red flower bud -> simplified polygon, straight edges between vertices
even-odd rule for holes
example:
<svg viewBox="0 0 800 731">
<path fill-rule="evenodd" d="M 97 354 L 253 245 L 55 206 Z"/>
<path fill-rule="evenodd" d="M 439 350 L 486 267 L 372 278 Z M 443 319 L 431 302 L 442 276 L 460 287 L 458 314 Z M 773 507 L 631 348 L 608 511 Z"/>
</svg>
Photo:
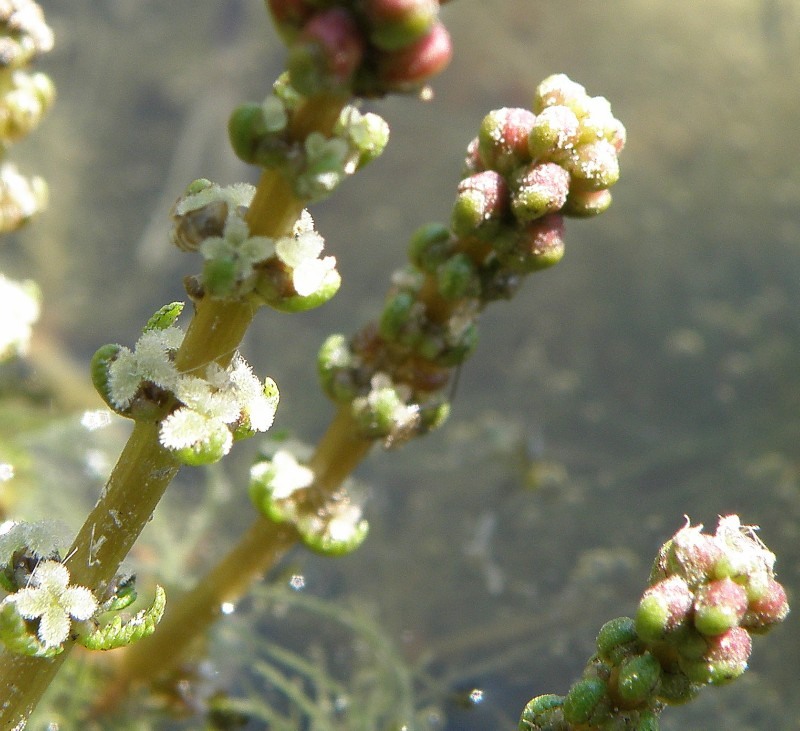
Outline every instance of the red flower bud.
<svg viewBox="0 0 800 731">
<path fill-rule="evenodd" d="M 452 43 L 448 32 L 442 23 L 436 21 L 427 34 L 411 45 L 396 51 L 383 53 L 379 59 L 378 76 L 381 82 L 391 89 L 402 90 L 410 90 L 421 86 L 426 81 L 442 71 L 449 63 L 452 57 Z"/>
<path fill-rule="evenodd" d="M 640 602 L 635 619 L 637 633 L 644 642 L 651 642 L 660 640 L 683 624 L 687 618 L 692 608 L 693 596 L 686 582 L 678 576 L 671 576 L 649 587 L 644 593 Z"/>
<path fill-rule="evenodd" d="M 564 253 L 564 227 L 563 218 L 560 214 L 554 213 L 535 220 L 524 226 L 517 236 L 514 247 L 509 251 L 497 252 L 502 264 L 516 272 L 527 273 L 539 270 L 553 265 L 560 261 Z"/>
<path fill-rule="evenodd" d="M 729 578 L 718 579 L 700 588 L 695 599 L 694 625 L 698 631 L 705 635 L 718 635 L 738 625 L 748 608 L 746 589 Z"/>
<path fill-rule="evenodd" d="M 321 90 L 342 88 L 347 85 L 360 65 L 363 57 L 365 42 L 352 15 L 343 7 L 334 7 L 314 14 L 303 28 L 291 50 L 289 64 L 292 85 L 302 93 L 310 94 Z"/>
<path fill-rule="evenodd" d="M 789 606 L 785 590 L 780 583 L 772 579 L 769 583 L 766 593 L 750 603 L 741 624 L 745 628 L 754 633 L 764 633 L 774 625 L 783 621 L 789 613 Z"/>
<path fill-rule="evenodd" d="M 746 669 L 752 646 L 752 641 L 748 632 L 740 627 L 734 627 L 722 634 L 708 638 L 708 648 L 701 658 L 695 660 L 682 657 L 678 658 L 680 668 L 692 682 L 698 683 L 719 685 L 730 681 L 740 676 Z"/>
<path fill-rule="evenodd" d="M 559 211 L 566 202 L 570 183 L 570 177 L 568 172 L 555 163 L 542 163 L 529 166 L 521 171 L 514 177 L 511 204 L 512 211 L 516 219 L 521 223 L 526 223 L 547 214 Z"/>
<path fill-rule="evenodd" d="M 528 139 L 536 118 L 530 110 L 519 108 L 502 108 L 489 112 L 482 121 L 478 136 L 480 157 L 485 167 L 496 170 L 504 175 L 508 175 L 521 165 L 530 162 L 531 158 L 528 146 Z"/>
<path fill-rule="evenodd" d="M 370 25 L 370 39 L 375 46 L 386 51 L 395 51 L 410 45 L 429 32 L 438 15 L 438 3 L 434 0 L 364 0 L 364 13 Z"/>
<path fill-rule="evenodd" d="M 498 222 L 505 214 L 508 209 L 508 188 L 504 178 L 494 171 L 489 170 L 467 177 L 460 182 L 451 220 L 453 231 L 458 235 L 464 237 L 475 233 L 477 229 L 485 228 L 489 224 Z"/>
</svg>

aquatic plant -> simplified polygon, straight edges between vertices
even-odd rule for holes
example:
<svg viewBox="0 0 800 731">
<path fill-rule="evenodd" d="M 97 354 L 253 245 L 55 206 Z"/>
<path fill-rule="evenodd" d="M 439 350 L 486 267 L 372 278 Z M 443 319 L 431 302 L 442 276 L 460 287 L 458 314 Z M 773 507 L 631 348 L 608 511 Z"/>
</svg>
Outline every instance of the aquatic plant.
<svg viewBox="0 0 800 731">
<path fill-rule="evenodd" d="M 391 449 L 441 426 L 449 414 L 453 375 L 476 348 L 478 316 L 490 301 L 512 298 L 527 275 L 558 263 L 564 251 L 564 217 L 592 217 L 608 209 L 626 132 L 605 101 L 559 73 L 538 86 L 531 109 L 505 108 L 487 114 L 469 146 L 449 225 L 427 224 L 411 236 L 408 265 L 394 274 L 382 313 L 352 337 L 332 335 L 320 349 L 317 371 L 338 412 L 316 449 L 308 456 L 282 448 L 261 456 L 251 470 L 249 493 L 259 515 L 235 548 L 165 611 L 163 590 L 155 589 L 153 605 L 124 620 L 100 615 L 126 609 L 135 597 L 134 580 L 119 567 L 181 465 L 212 465 L 230 452 L 235 442 L 270 429 L 279 399 L 274 381 L 257 378 L 236 349 L 258 310 L 265 306 L 290 314 L 321 306 L 337 293 L 342 281 L 306 207 L 330 195 L 341 182 L 378 157 L 388 141 L 388 125 L 376 115 L 355 108 L 353 97 L 376 98 L 394 92 L 425 93 L 426 83 L 449 62 L 451 48 L 436 2 L 327 3 L 277 0 L 267 4 L 289 49 L 287 68 L 264 101 L 239 106 L 230 117 L 231 146 L 242 159 L 263 169 L 258 186 L 224 186 L 202 179 L 190 183 L 172 209 L 174 245 L 199 255 L 202 270 L 184 283 L 195 312 L 185 332 L 176 324 L 183 308 L 174 302 L 153 314 L 133 347 L 115 344 L 100 347 L 91 362 L 92 381 L 110 409 L 134 422 L 133 432 L 99 499 L 69 549 L 32 541 L 28 523 L 14 523 L 6 533 L 2 637 L 7 647 L 0 683 L 9 692 L 1 718 L 13 727 L 23 722 L 74 643 L 98 650 L 132 644 L 119 661 L 102 702 L 109 707 L 133 684 L 165 674 L 181 660 L 185 647 L 298 541 L 319 554 L 337 556 L 356 550 L 367 536 L 367 520 L 345 482 L 375 442 Z M 636 646 L 627 656 L 605 655 L 592 665 L 594 675 L 562 701 L 548 700 L 546 711 L 563 723 L 600 727 L 614 708 L 624 708 L 626 724 L 652 723 L 665 695 L 663 672 L 649 643 L 667 641 L 646 632 L 654 620 L 642 619 L 625 641 Z M 701 639 L 733 631 L 762 597 L 740 572 L 724 576 L 717 565 L 713 580 L 751 589 L 748 603 L 722 631 L 708 595 L 714 593 L 695 582 L 679 625 L 691 619 Z M 276 724 L 262 707 L 220 703 L 207 705 L 214 714 L 248 712 Z M 744 666 L 741 656 L 718 675 L 701 678 L 695 666 L 687 676 L 694 687 L 729 677 Z M 538 718 L 543 701 L 534 701 L 522 718 L 534 728 L 557 722 Z M 578 703 L 590 680 L 592 703 L 603 705 L 603 714 Z M 761 575 L 774 590 L 771 561 L 760 559 Z M 311 669 L 285 653 L 283 660 L 308 676 Z M 299 706 L 311 703 L 306 692 L 286 693 Z M 280 676 L 264 664 L 260 673 L 277 686 Z M 646 692 L 626 679 L 647 674 Z M 707 664 L 702 651 L 690 660 Z"/>
</svg>

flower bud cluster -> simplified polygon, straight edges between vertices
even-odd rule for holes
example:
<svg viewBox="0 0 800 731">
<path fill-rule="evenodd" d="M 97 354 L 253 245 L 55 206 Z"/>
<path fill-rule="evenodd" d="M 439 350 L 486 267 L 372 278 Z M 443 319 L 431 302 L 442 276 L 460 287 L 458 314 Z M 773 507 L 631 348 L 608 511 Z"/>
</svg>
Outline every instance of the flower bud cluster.
<svg viewBox="0 0 800 731">
<path fill-rule="evenodd" d="M 24 138 L 39 125 L 42 118 L 54 101 L 55 89 L 49 77 L 39 72 L 29 72 L 25 67 L 41 54 L 52 49 L 54 35 L 46 24 L 40 7 L 31 0 L 6 0 L 0 3 L 0 147 L 3 151 L 12 143 Z M 39 176 L 28 179 L 20 175 L 12 164 L 5 162 L 0 165 L 0 232 L 15 230 L 46 206 L 47 200 L 46 184 Z"/>
<path fill-rule="evenodd" d="M 409 267 L 395 273 L 381 318 L 348 342 L 338 334 L 323 344 L 318 360 L 322 386 L 333 400 L 349 406 L 364 438 L 381 439 L 390 446 L 438 426 L 447 416 L 449 405 L 442 393 L 452 371 L 469 357 L 478 343 L 477 316 L 490 301 L 512 297 L 525 275 L 558 263 L 564 251 L 564 213 L 571 212 L 570 197 L 606 191 L 619 175 L 615 154 L 623 147 L 623 126 L 613 117 L 604 98 L 588 97 L 582 87 L 561 75 L 546 79 L 537 89 L 535 105 L 539 113 L 521 109 L 501 109 L 487 115 L 468 150 L 467 172 L 458 189 L 449 227 L 436 224 L 423 225 L 412 237 L 409 248 Z M 614 154 L 599 158 L 591 150 L 613 148 Z"/>
<path fill-rule="evenodd" d="M 302 98 L 288 83 L 288 77 L 284 74 L 275 85 L 272 94 L 261 104 L 244 104 L 235 109 L 229 121 L 229 134 L 234 151 L 243 161 L 266 168 L 277 169 L 291 182 L 295 193 L 299 198 L 310 202 L 324 199 L 347 177 L 380 155 L 388 142 L 389 130 L 387 123 L 377 114 L 359 112 L 354 106 L 346 106 L 341 112 L 329 138 L 316 131 L 299 140 L 293 137 L 292 121 Z"/>
<path fill-rule="evenodd" d="M 293 86 L 307 95 L 323 92 L 331 92 L 360 96 L 378 96 L 393 92 L 416 91 L 448 65 L 452 55 L 452 47 L 448 32 L 440 21 L 438 0 L 331 0 L 324 2 L 313 0 L 268 0 L 268 5 L 277 28 L 289 48 L 288 66 Z"/>
<path fill-rule="evenodd" d="M 92 377 L 97 390 L 111 408 L 121 415 L 137 420 L 160 419 L 159 439 L 163 447 L 173 452 L 179 461 L 192 465 L 213 463 L 229 452 L 233 441 L 268 430 L 272 423 L 278 402 L 278 390 L 271 378 L 263 384 L 255 377 L 249 365 L 238 354 L 226 369 L 213 363 L 189 373 L 178 372 L 173 359 L 183 339 L 183 331 L 173 324 L 183 305 L 172 303 L 155 314 L 132 350 L 119 345 L 105 345 L 98 350 L 92 360 Z"/>
<path fill-rule="evenodd" d="M 279 449 L 271 457 L 257 461 L 251 469 L 249 490 L 251 499 L 259 511 L 270 520 L 276 523 L 293 525 L 306 546 L 318 553 L 326 555 L 344 555 L 357 549 L 366 537 L 369 525 L 362 517 L 361 508 L 352 501 L 345 485 L 332 494 L 314 491 L 314 472 L 308 467 L 299 463 L 293 453 L 287 449 Z"/>
<path fill-rule="evenodd" d="M 773 577 L 774 555 L 756 538 L 753 527 L 743 526 L 736 515 L 721 518 L 714 536 L 702 532 L 702 526 L 685 525 L 660 551 L 651 574 L 650 585 L 641 598 L 635 619 L 622 616 L 603 625 L 597 638 L 597 653 L 589 662 L 582 679 L 573 685 L 565 697 L 550 695 L 535 697 L 527 706 L 518 724 L 521 731 L 540 729 L 658 729 L 658 715 L 665 705 L 682 704 L 694 698 L 704 685 L 718 685 L 732 681 L 745 671 L 751 650 L 751 635 L 764 633 L 784 619 L 789 611 L 785 590 Z"/>
<path fill-rule="evenodd" d="M 245 217 L 255 191 L 252 186 L 240 184 L 223 188 L 203 179 L 192 182 L 185 195 L 176 202 L 172 214 L 174 223 L 172 239 L 176 246 L 187 251 L 199 251 L 205 260 L 202 275 L 192 282 L 190 294 L 195 298 L 206 296 L 231 299 L 251 297 L 282 311 L 298 311 L 312 308 L 324 303 L 338 291 L 341 279 L 335 269 L 335 257 L 329 256 L 320 258 L 325 242 L 314 228 L 313 220 L 306 209 L 295 224 L 291 235 L 276 239 L 260 236 L 251 236 Z"/>
</svg>

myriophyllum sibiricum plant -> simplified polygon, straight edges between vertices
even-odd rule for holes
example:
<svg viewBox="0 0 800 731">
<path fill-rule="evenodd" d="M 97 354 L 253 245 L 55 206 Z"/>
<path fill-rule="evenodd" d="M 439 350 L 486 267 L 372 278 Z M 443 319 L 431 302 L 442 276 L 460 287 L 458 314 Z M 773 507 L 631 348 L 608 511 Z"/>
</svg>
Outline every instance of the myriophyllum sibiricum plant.
<svg viewBox="0 0 800 731">
<path fill-rule="evenodd" d="M 135 581 L 119 567 L 180 466 L 216 463 L 240 440 L 271 428 L 279 395 L 273 380 L 258 378 L 237 349 L 258 308 L 294 313 L 322 305 L 338 291 L 342 281 L 307 208 L 383 152 L 389 127 L 378 115 L 358 110 L 355 101 L 400 92 L 428 96 L 426 82 L 448 64 L 453 49 L 435 0 L 268 0 L 267 5 L 289 50 L 286 70 L 263 102 L 242 105 L 232 113 L 227 132 L 239 157 L 261 168 L 259 184 L 222 186 L 201 178 L 189 184 L 172 209 L 172 241 L 179 249 L 198 255 L 201 271 L 184 282 L 194 312 L 186 331 L 177 325 L 183 303 L 171 303 L 154 313 L 134 345 L 104 344 L 92 358 L 92 381 L 110 409 L 134 422 L 132 434 L 98 501 L 69 548 L 43 543 L 35 526 L 9 522 L 0 541 L 0 581 L 8 594 L 0 605 L 0 638 L 7 647 L 0 670 L 0 727 L 21 729 L 73 643 L 100 650 L 128 646 L 105 700 L 112 703 L 134 680 L 155 680 L 179 661 L 185 648 L 291 546 L 299 542 L 319 553 L 338 556 L 356 549 L 368 534 L 361 508 L 347 492 L 346 480 L 375 443 L 392 448 L 442 425 L 450 412 L 448 388 L 454 373 L 476 349 L 479 313 L 493 300 L 512 298 L 527 275 L 556 264 L 564 254 L 564 217 L 592 217 L 608 209 L 626 131 L 607 103 L 560 73 L 546 78 L 537 88 L 531 108 L 504 108 L 488 113 L 468 148 L 449 223 L 424 225 L 411 236 L 408 265 L 393 274 L 382 313 L 352 337 L 333 335 L 320 347 L 318 370 L 324 392 L 337 404 L 337 415 L 309 458 L 283 448 L 259 459 L 251 471 L 249 492 L 258 516 L 237 545 L 191 590 L 165 611 L 165 592 L 158 586 L 151 606 L 131 616 L 119 615 L 135 598 Z M 689 568 L 682 551 L 665 548 L 636 619 L 621 622 L 624 642 L 600 646 L 585 679 L 563 699 L 547 695 L 528 704 L 520 728 L 613 728 L 652 728 L 680 677 L 689 690 L 732 677 L 743 669 L 744 635 L 781 620 L 788 609 L 772 573 L 773 556 L 733 519 L 725 519 L 713 540 L 715 560 L 706 560 L 704 573 Z M 659 592 L 680 581 L 684 589 L 679 617 Z M 701 544 L 699 529 L 687 527 L 670 545 Z M 738 665 L 719 655 L 728 643 L 739 648 Z M 636 678 L 650 677 L 646 692 Z M 15 13 L 29 6 L 9 2 Z"/>
</svg>

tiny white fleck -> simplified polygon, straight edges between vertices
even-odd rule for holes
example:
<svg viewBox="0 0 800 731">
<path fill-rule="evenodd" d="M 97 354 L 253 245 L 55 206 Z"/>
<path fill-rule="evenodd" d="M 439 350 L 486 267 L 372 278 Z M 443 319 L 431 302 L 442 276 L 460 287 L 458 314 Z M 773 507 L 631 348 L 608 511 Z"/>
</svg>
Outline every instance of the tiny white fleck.
<svg viewBox="0 0 800 731">
<path fill-rule="evenodd" d="M 222 614 L 227 615 L 233 614 L 235 611 L 235 604 L 231 602 L 223 602 L 220 607 Z"/>
<path fill-rule="evenodd" d="M 295 574 L 290 578 L 289 584 L 291 588 L 297 591 L 302 590 L 305 586 L 305 577 L 299 574 Z"/>
</svg>

